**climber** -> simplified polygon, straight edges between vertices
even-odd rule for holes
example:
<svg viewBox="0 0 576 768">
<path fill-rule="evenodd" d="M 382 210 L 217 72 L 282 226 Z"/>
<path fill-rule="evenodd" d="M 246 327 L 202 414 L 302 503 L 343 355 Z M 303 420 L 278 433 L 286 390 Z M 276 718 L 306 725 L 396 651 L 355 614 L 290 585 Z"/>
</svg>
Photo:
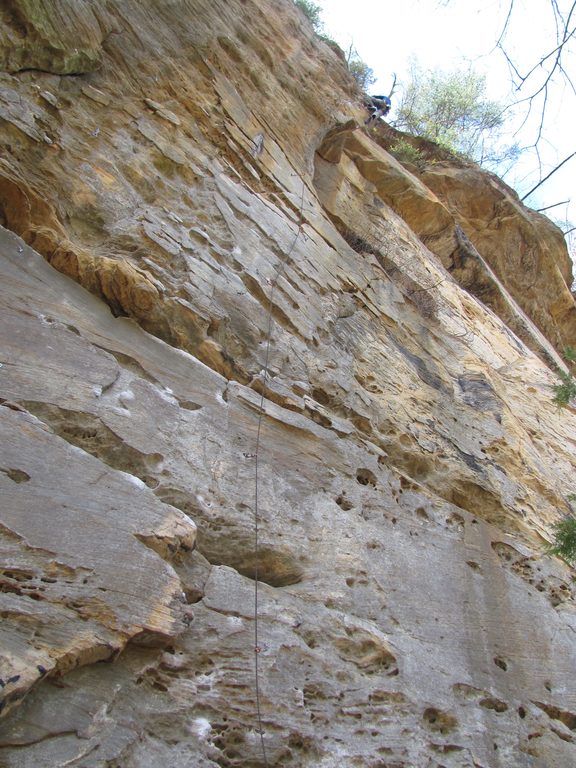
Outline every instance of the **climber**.
<svg viewBox="0 0 576 768">
<path fill-rule="evenodd" d="M 373 96 L 367 95 L 364 103 L 370 114 L 364 123 L 367 125 L 375 122 L 382 117 L 384 117 L 390 112 L 391 106 L 391 98 L 395 90 L 397 77 L 394 73 L 392 86 L 389 95 L 375 95 Z"/>
<path fill-rule="evenodd" d="M 370 124 L 378 119 L 387 115 L 391 108 L 391 100 L 389 96 L 375 95 L 376 96 L 371 96 L 364 102 L 370 114 L 364 124 Z"/>
</svg>

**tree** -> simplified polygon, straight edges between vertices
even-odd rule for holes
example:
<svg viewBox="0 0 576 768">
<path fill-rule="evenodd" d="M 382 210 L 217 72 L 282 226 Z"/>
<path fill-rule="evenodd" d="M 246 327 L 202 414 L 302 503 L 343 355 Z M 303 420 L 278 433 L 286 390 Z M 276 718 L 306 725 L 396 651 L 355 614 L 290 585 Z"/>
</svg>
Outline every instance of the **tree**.
<svg viewBox="0 0 576 768">
<path fill-rule="evenodd" d="M 553 524 L 554 540 L 554 544 L 546 551 L 550 554 L 558 555 L 572 565 L 576 564 L 576 518 L 571 515 L 566 515 L 563 519 Z M 568 497 L 573 500 L 573 496 Z"/>
<path fill-rule="evenodd" d="M 346 62 L 349 70 L 361 90 L 366 93 L 371 85 L 376 81 L 373 69 L 368 66 L 360 57 L 352 42 L 346 54 Z"/>
<path fill-rule="evenodd" d="M 318 35 L 322 34 L 324 26 L 321 19 L 322 7 L 310 0 L 294 0 L 295 4 L 300 8 L 310 21 L 314 30 Z"/>
<path fill-rule="evenodd" d="M 547 551 L 548 553 L 558 555 L 572 565 L 576 565 L 576 518 L 570 513 L 553 525 L 554 544 Z M 576 397 L 576 382 L 571 374 L 563 371 L 557 371 L 562 383 L 553 385 L 554 395 L 554 402 L 561 407 L 567 407 Z M 576 350 L 568 347 L 565 351 L 565 358 L 571 362 L 576 362 Z M 576 496 L 571 494 L 567 497 L 570 502 L 576 501 Z"/>
<path fill-rule="evenodd" d="M 528 103 L 528 115 L 535 108 L 540 110 L 540 117 L 534 144 L 536 149 L 542 138 L 545 127 L 549 90 L 556 77 L 560 78 L 572 93 L 576 93 L 574 82 L 563 64 L 569 53 L 569 44 L 574 40 L 576 33 L 576 0 L 569 0 L 565 11 L 560 7 L 561 3 L 556 0 L 540 3 L 541 7 L 548 7 L 551 23 L 550 27 L 555 29 L 555 39 L 543 38 L 541 51 L 536 51 L 531 64 L 522 72 L 517 59 L 507 52 L 506 39 L 515 23 L 522 24 L 525 20 L 525 9 L 516 7 L 516 0 L 509 0 L 506 18 L 496 44 L 508 63 L 513 85 L 522 102 Z"/>
<path fill-rule="evenodd" d="M 367 92 L 369 88 L 376 80 L 373 70 L 363 61 L 359 58 L 355 58 L 348 62 L 348 67 L 350 72 L 358 84 L 358 85 L 363 92 Z"/>
<path fill-rule="evenodd" d="M 553 90 L 562 91 L 562 108 L 567 121 L 571 120 L 576 98 L 576 85 L 572 63 L 569 58 L 573 55 L 576 38 L 576 0 L 530 0 L 530 24 L 535 24 L 540 32 L 536 38 L 537 43 L 528 49 L 513 39 L 515 32 L 522 38 L 527 22 L 527 6 L 518 0 L 507 0 L 502 23 L 496 39 L 495 47 L 505 59 L 509 68 L 511 83 L 516 96 L 514 106 L 524 110 L 524 117 L 516 133 L 522 132 L 526 136 L 525 126 L 530 126 L 531 142 L 525 149 L 534 151 L 540 181 L 520 199 L 525 200 L 569 161 L 576 157 L 576 150 L 565 153 L 553 166 L 551 170 L 545 167 L 540 151 L 541 145 L 548 142 L 551 125 L 558 122 L 557 98 L 552 100 Z M 457 0 L 436 0 L 441 5 L 457 4 Z"/>
<path fill-rule="evenodd" d="M 332 47 L 340 48 L 336 42 L 326 34 L 324 24 L 321 17 L 322 11 L 321 6 L 309 0 L 294 0 L 295 5 L 300 8 L 304 14 L 310 21 L 313 29 L 317 37 Z"/>
<path fill-rule="evenodd" d="M 433 141 L 445 148 L 476 160 L 496 163 L 518 150 L 509 147 L 503 150 L 496 145 L 503 121 L 504 105 L 486 98 L 485 78 L 470 69 L 446 72 L 439 70 L 424 71 L 417 63 L 413 63 L 408 84 L 405 88 L 396 119 L 396 127 Z"/>
</svg>

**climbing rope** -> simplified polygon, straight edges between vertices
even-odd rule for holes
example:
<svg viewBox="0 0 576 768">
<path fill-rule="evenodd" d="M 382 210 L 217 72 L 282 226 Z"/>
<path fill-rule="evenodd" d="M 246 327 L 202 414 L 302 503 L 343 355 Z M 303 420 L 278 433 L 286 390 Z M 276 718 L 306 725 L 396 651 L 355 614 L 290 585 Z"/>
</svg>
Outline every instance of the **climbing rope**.
<svg viewBox="0 0 576 768">
<path fill-rule="evenodd" d="M 267 317 L 265 356 L 262 374 L 262 384 L 258 416 L 255 451 L 254 456 L 255 463 L 254 482 L 254 554 L 255 558 L 254 581 L 254 669 L 256 710 L 262 754 L 265 768 L 269 768 L 265 743 L 261 707 L 259 657 L 261 650 L 259 643 L 259 465 L 262 425 L 264 413 L 264 401 L 269 368 L 269 359 L 271 343 L 273 299 L 278 282 L 284 271 L 290 257 L 303 230 L 303 216 L 305 184 L 302 180 L 302 189 L 299 212 L 298 227 L 293 240 L 286 254 L 279 264 L 271 284 Z"/>
</svg>

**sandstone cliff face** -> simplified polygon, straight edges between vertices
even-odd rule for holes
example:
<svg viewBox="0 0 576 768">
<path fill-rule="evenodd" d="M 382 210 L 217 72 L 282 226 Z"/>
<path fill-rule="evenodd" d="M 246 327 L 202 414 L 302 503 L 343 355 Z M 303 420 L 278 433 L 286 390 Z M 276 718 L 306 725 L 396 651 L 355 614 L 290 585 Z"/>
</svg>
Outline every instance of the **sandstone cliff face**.
<svg viewBox="0 0 576 768">
<path fill-rule="evenodd" d="M 413 174 L 425 185 L 428 195 L 432 194 L 433 203 L 426 206 L 436 222 L 436 237 L 430 239 L 419 218 L 420 199 L 414 192 L 389 202 L 404 218 L 413 221 L 415 231 L 422 236 L 458 281 L 497 313 L 535 351 L 546 359 L 545 353 L 508 300 L 512 299 L 561 353 L 570 345 L 576 334 L 576 309 L 571 289 L 573 279 L 572 266 L 562 232 L 545 216 L 523 206 L 516 193 L 493 173 L 479 173 L 476 166 L 464 160 L 458 160 L 423 138 L 404 136 L 422 155 L 421 168 L 410 167 Z M 401 133 L 384 124 L 371 130 L 372 137 L 386 149 L 394 145 Z M 443 242 L 438 243 L 438 232 L 444 233 Z M 453 237 L 446 242 L 446 235 L 451 233 Z M 411 187 L 419 187 L 412 179 Z"/>
<path fill-rule="evenodd" d="M 569 268 L 555 229 L 518 205 L 461 190 L 500 186 L 477 171 L 436 167 L 418 175 L 403 167 L 365 129 L 357 95 L 338 54 L 317 38 L 288 0 L 49 2 L 14 0 L 1 11 L 0 73 L 0 257 L 3 342 L 0 356 L 1 648 L 0 764 L 13 768 L 74 765 L 132 768 L 264 765 L 256 716 L 254 684 L 254 575 L 259 576 L 259 662 L 264 741 L 270 766 L 484 766 L 573 766 L 576 713 L 570 682 L 576 658 L 574 592 L 570 569 L 542 552 L 574 486 L 574 414 L 558 411 L 551 401 L 552 363 L 573 332 Z M 506 257 L 526 265 L 523 282 L 496 260 L 499 227 L 505 229 Z M 259 558 L 254 553 L 255 451 L 262 410 L 258 456 Z M 546 279 L 557 294 L 539 293 Z"/>
</svg>

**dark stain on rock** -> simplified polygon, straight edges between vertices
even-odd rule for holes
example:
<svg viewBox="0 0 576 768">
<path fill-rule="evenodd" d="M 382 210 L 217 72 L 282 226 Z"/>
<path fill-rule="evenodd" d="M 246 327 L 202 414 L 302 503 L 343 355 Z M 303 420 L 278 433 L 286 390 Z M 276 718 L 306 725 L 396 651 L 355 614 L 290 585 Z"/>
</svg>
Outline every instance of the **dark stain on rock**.
<svg viewBox="0 0 576 768">
<path fill-rule="evenodd" d="M 482 373 L 466 373 L 458 377 L 458 383 L 462 396 L 462 400 L 471 407 L 479 411 L 494 414 L 499 422 L 500 421 L 502 412 L 502 404 L 495 392 L 490 383 Z"/>
<path fill-rule="evenodd" d="M 437 373 L 431 370 L 422 358 L 411 352 L 395 340 L 395 345 L 398 350 L 412 365 L 415 369 L 417 374 L 421 381 L 437 391 L 438 391 L 450 397 L 452 393 L 451 388 L 448 387 Z"/>
</svg>

